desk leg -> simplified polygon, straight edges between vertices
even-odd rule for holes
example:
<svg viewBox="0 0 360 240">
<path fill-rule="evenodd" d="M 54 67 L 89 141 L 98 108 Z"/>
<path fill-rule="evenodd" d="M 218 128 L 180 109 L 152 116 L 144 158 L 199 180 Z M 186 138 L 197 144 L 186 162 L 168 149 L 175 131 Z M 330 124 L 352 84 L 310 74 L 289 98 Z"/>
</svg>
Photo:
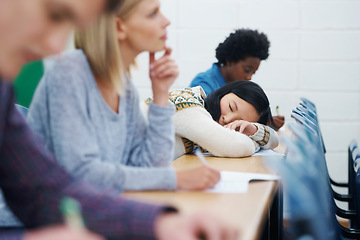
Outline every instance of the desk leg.
<svg viewBox="0 0 360 240">
<path fill-rule="evenodd" d="M 283 238 L 283 189 L 281 185 L 280 185 L 273 201 L 270 211 L 270 224 L 269 228 L 270 232 L 270 240 L 282 240 Z"/>
<path fill-rule="evenodd" d="M 262 233 L 260 240 L 283 240 L 283 190 L 281 186 L 280 185 L 275 195 L 268 212 L 265 224 Z"/>
</svg>

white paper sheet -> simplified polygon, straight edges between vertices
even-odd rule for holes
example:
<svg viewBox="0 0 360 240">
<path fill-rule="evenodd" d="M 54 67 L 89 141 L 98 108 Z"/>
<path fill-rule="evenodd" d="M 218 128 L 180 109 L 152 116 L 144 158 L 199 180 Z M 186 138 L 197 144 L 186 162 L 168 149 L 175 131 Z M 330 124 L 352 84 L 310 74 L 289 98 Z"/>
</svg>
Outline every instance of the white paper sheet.
<svg viewBox="0 0 360 240">
<path fill-rule="evenodd" d="M 280 178 L 279 177 L 275 175 L 265 174 L 249 173 L 239 172 L 225 171 L 221 171 L 221 179 L 219 183 L 213 188 L 205 191 L 208 191 L 206 192 L 219 193 L 243 193 L 247 192 L 249 183 L 252 180 L 260 180 L 264 181 L 271 180 L 277 180 Z"/>
<path fill-rule="evenodd" d="M 261 149 L 261 150 L 253 154 L 252 156 L 285 156 L 284 154 L 276 152 L 270 149 Z"/>
</svg>

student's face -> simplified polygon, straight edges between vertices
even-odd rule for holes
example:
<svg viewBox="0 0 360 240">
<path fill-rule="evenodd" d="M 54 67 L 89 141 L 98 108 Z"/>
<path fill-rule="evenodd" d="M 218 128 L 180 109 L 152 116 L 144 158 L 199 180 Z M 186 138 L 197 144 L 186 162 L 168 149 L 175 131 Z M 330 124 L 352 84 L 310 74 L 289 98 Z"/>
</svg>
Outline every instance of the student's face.
<svg viewBox="0 0 360 240">
<path fill-rule="evenodd" d="M 233 93 L 226 94 L 220 101 L 221 115 L 219 120 L 218 121 L 219 124 L 223 126 L 228 124 L 236 120 L 244 120 L 250 122 L 256 122 L 258 121 L 260 117 L 255 108 L 253 105 L 243 100 Z"/>
<path fill-rule="evenodd" d="M 135 8 L 133 13 L 124 21 L 124 29 L 126 36 L 123 42 L 126 47 L 130 48 L 130 50 L 138 54 L 144 51 L 153 52 L 161 51 L 165 48 L 166 44 L 167 36 L 167 32 L 166 28 L 170 25 L 170 21 L 164 16 L 160 10 L 160 0 L 142 0 Z"/>
<path fill-rule="evenodd" d="M 39 60 L 48 55 L 56 54 L 62 51 L 70 33 L 74 26 L 83 26 L 89 23 L 99 14 L 103 7 L 105 0 L 5 0 L 0 2 L 0 75 L 5 78 L 12 79 L 17 75 L 23 64 L 32 61 Z"/>
<path fill-rule="evenodd" d="M 232 82 L 238 80 L 250 80 L 252 79 L 252 75 L 256 72 L 260 65 L 260 58 L 254 57 L 247 57 L 243 60 L 241 60 L 235 63 L 231 62 L 227 63 L 227 82 Z"/>
</svg>

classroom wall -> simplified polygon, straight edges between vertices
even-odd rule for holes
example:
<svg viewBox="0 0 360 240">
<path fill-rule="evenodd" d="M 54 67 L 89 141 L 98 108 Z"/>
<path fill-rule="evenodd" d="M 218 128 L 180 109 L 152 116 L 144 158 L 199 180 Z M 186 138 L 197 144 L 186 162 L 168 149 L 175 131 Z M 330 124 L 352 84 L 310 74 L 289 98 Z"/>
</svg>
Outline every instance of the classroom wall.
<svg viewBox="0 0 360 240">
<path fill-rule="evenodd" d="M 335 180 L 347 180 L 347 174 L 346 149 L 351 139 L 355 138 L 360 142 L 360 0 L 162 0 L 162 9 L 164 13 L 173 23 L 169 28 L 168 43 L 174 50 L 173 56 L 178 62 L 181 73 L 173 88 L 186 87 L 197 73 L 208 69 L 215 60 L 215 49 L 234 28 L 254 28 L 266 33 L 271 41 L 270 56 L 267 61 L 263 61 L 253 80 L 261 85 L 267 93 L 270 99 L 272 110 L 279 104 L 281 113 L 289 120 L 291 111 L 302 96 L 309 98 L 317 104 L 320 121 L 328 153 L 328 162 L 330 173 Z M 139 57 L 138 68 L 133 74 L 136 85 L 139 89 L 141 99 L 151 96 L 150 81 L 148 77 L 148 55 L 144 54 Z"/>
</svg>

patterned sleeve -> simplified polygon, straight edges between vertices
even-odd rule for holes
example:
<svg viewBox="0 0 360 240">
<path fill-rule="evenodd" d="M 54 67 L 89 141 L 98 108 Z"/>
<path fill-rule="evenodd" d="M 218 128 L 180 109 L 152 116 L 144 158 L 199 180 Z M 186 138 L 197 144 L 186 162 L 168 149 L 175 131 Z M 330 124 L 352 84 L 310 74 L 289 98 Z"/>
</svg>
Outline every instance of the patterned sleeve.
<svg viewBox="0 0 360 240">
<path fill-rule="evenodd" d="M 258 146 L 257 150 L 260 150 L 260 148 L 267 149 L 273 149 L 277 147 L 279 142 L 278 136 L 276 132 L 271 128 L 262 124 L 257 123 L 253 123 L 256 127 L 257 128 L 257 132 L 254 134 L 250 136 L 249 136 Z"/>
</svg>

